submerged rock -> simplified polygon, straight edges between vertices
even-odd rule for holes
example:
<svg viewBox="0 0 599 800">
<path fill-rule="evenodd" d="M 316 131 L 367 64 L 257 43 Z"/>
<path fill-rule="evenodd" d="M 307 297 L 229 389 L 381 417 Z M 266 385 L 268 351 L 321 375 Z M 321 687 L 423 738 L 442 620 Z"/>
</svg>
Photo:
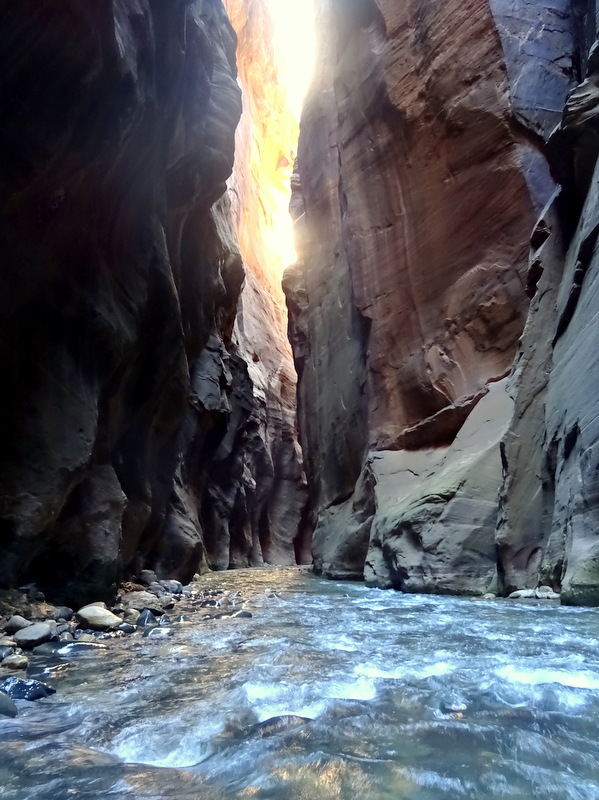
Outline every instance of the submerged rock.
<svg viewBox="0 0 599 800">
<path fill-rule="evenodd" d="M 17 707 L 11 698 L 4 692 L 0 690 L 0 716 L 6 716 L 12 718 L 16 717 L 18 715 L 18 711 Z"/>
<path fill-rule="evenodd" d="M 14 653 L 16 654 L 11 654 L 4 658 L 1 663 L 1 666 L 5 668 L 15 670 L 26 669 L 29 662 L 27 657 L 23 654 L 18 654 Z"/>
<path fill-rule="evenodd" d="M 0 690 L 8 695 L 11 699 L 37 700 L 55 694 L 56 690 L 44 683 L 36 680 L 24 680 L 14 677 L 10 677 L 0 680 Z"/>
<path fill-rule="evenodd" d="M 264 738 L 275 735 L 280 732 L 288 729 L 297 727 L 313 721 L 311 718 L 304 717 L 297 715 L 280 715 L 268 719 L 256 724 L 250 729 L 250 733 Z"/>
</svg>

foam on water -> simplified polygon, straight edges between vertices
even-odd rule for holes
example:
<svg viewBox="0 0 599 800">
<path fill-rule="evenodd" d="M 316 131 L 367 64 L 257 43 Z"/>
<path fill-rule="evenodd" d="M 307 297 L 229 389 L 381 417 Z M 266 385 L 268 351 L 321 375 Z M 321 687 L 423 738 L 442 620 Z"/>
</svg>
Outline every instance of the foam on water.
<svg viewBox="0 0 599 800">
<path fill-rule="evenodd" d="M 494 670 L 496 674 L 500 677 L 513 683 L 527 684 L 531 685 L 555 683 L 574 688 L 599 690 L 599 675 L 588 671 L 580 671 L 574 672 L 559 669 L 541 668 L 528 668 L 518 667 L 512 663 Z"/>
</svg>

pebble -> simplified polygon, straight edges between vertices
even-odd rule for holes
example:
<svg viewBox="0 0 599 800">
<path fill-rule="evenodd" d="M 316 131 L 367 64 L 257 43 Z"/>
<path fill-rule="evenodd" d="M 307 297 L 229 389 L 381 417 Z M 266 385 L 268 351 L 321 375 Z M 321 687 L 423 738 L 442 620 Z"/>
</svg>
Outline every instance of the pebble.
<svg viewBox="0 0 599 800">
<path fill-rule="evenodd" d="M 54 627 L 45 622 L 40 622 L 29 626 L 16 632 L 13 637 L 16 644 L 24 649 L 29 649 L 50 640 L 55 633 L 55 623 Z"/>
<path fill-rule="evenodd" d="M 5 631 L 9 634 L 13 634 L 20 630 L 21 630 L 30 626 L 33 624 L 32 622 L 19 615 L 13 615 L 8 621 L 5 627 Z"/>
<path fill-rule="evenodd" d="M 13 648 L 9 646 L 0 646 L 0 662 L 5 658 L 13 654 Z"/>
<path fill-rule="evenodd" d="M 15 670 L 26 669 L 28 665 L 28 659 L 25 655 L 21 654 L 11 654 L 6 657 L 2 660 L 1 665 L 4 668 Z"/>
</svg>

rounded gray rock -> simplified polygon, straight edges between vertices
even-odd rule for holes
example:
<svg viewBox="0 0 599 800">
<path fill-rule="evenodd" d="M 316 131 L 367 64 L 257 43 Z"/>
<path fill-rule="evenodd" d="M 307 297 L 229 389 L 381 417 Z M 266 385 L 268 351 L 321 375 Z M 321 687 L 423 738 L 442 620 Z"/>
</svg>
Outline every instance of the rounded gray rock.
<svg viewBox="0 0 599 800">
<path fill-rule="evenodd" d="M 8 621 L 4 629 L 9 634 L 13 634 L 20 630 L 21 630 L 32 625 L 32 622 L 19 615 L 13 615 Z"/>
<path fill-rule="evenodd" d="M 122 623 L 122 619 L 107 609 L 98 605 L 92 604 L 82 608 L 76 613 L 76 617 L 82 625 L 93 630 L 98 630 L 102 631 L 117 627 Z"/>
<path fill-rule="evenodd" d="M 54 628 L 49 624 L 45 622 L 39 622 L 22 629 L 16 632 L 13 637 L 16 645 L 24 649 L 30 649 L 51 639 L 54 634 Z"/>
</svg>

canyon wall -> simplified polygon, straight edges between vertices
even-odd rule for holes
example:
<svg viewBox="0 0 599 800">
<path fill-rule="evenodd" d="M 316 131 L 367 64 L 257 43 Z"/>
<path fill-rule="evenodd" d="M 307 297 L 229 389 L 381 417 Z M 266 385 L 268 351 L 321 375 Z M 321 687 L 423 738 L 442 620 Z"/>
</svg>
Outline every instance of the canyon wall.
<svg viewBox="0 0 599 800">
<path fill-rule="evenodd" d="M 579 288 L 590 256 L 576 256 L 560 288 L 564 249 L 572 234 L 594 164 L 593 76 L 571 97 L 561 132 L 552 136 L 569 93 L 587 66 L 588 38 L 596 29 L 583 4 L 505 0 L 394 3 L 389 0 L 320 0 L 318 14 L 322 37 L 318 77 L 304 109 L 292 206 L 298 239 L 299 263 L 284 277 L 291 319 L 290 334 L 300 381 L 298 395 L 303 449 L 316 527 L 313 546 L 316 570 L 333 577 L 365 577 L 369 583 L 411 591 L 471 593 L 535 586 L 540 578 L 558 587 L 585 582 L 573 565 L 579 558 L 584 572 L 594 563 L 593 430 L 587 413 L 595 360 L 585 353 L 588 381 L 574 397 L 574 342 L 593 329 L 588 319 L 566 336 L 573 305 L 571 283 Z M 529 266 L 530 237 L 540 213 L 554 195 L 558 180 L 566 189 L 534 230 L 532 262 Z M 515 372 L 511 370 L 533 297 Z M 564 457 L 574 461 L 560 482 Z M 556 291 L 557 317 L 549 294 Z"/>
<path fill-rule="evenodd" d="M 236 37 L 220 0 L 171 1 L 122 0 L 94 3 L 25 0 L 2 6 L 0 162 L 0 250 L 4 280 L 0 321 L 0 362 L 8 402 L 1 419 L 0 508 L 0 587 L 34 580 L 55 599 L 75 603 L 112 597 L 119 580 L 149 566 L 161 575 L 189 579 L 198 567 L 293 561 L 302 508 L 303 478 L 292 420 L 292 379 L 278 364 L 259 369 L 263 345 L 250 346 L 239 332 L 252 319 L 274 313 L 246 272 L 237 242 L 234 203 L 224 191 L 233 166 L 235 129 L 242 109 L 235 62 Z M 252 307 L 251 292 L 261 296 Z"/>
</svg>

